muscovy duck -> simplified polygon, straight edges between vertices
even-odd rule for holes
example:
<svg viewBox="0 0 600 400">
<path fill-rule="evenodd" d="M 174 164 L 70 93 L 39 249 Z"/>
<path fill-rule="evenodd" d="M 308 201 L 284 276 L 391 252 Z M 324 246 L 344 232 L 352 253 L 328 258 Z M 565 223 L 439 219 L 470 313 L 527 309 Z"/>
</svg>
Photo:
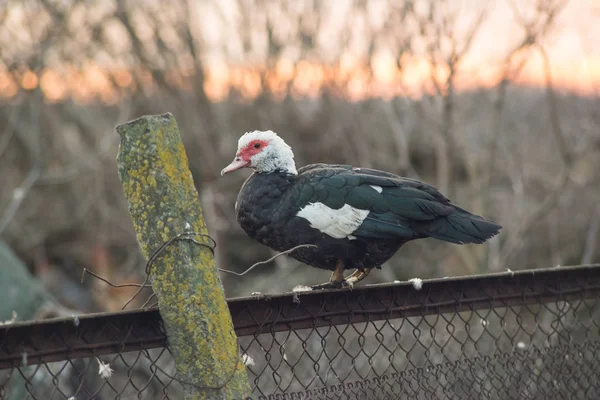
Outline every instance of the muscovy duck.
<svg viewBox="0 0 600 400">
<path fill-rule="evenodd" d="M 497 234 L 502 227 L 496 223 L 473 214 L 453 204 L 433 187 L 425 183 L 374 169 L 353 167 L 349 165 L 313 164 L 296 169 L 292 149 L 273 131 L 253 131 L 245 134 L 239 139 L 237 152 L 233 162 L 221 171 L 221 176 L 242 168 L 251 168 L 255 171 L 244 183 L 239 193 L 235 208 L 238 223 L 250 237 L 277 251 L 286 251 L 300 245 L 309 244 L 317 246 L 298 248 L 288 255 L 313 267 L 333 271 L 329 282 L 312 288 L 329 288 L 352 287 L 367 276 L 373 268 L 378 268 L 395 254 L 402 245 L 411 240 L 430 237 L 457 244 L 482 243 Z M 344 279 L 344 269 L 356 269 Z"/>
</svg>

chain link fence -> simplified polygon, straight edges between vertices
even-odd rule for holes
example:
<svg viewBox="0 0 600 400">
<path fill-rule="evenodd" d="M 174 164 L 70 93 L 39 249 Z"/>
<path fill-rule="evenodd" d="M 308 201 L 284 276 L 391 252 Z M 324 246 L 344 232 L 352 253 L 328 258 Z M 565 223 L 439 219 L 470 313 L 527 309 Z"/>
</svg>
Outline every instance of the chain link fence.
<svg viewBox="0 0 600 400">
<path fill-rule="evenodd" d="M 453 278 L 369 286 L 352 290 L 299 292 L 275 296 L 260 296 L 229 300 L 229 306 L 239 340 L 241 359 L 246 365 L 253 392 L 252 399 L 558 399 L 600 399 L 600 266 L 579 266 L 461 278 Z M 144 310 L 4 326 L 0 328 L 0 399 L 181 399 L 183 395 L 158 311 Z"/>
</svg>

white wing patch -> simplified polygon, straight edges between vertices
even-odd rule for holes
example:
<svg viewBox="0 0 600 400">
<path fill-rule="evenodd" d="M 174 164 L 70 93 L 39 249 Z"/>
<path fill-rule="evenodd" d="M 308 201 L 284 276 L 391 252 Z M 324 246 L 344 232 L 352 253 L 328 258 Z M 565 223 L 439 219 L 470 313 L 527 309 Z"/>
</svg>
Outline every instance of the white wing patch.
<svg viewBox="0 0 600 400">
<path fill-rule="evenodd" d="M 296 215 L 309 221 L 311 227 L 317 229 L 330 236 L 338 239 L 347 238 L 351 240 L 356 239 L 352 234 L 362 223 L 370 211 L 354 208 L 347 204 L 339 209 L 333 209 L 320 202 L 311 203 L 300 210 Z"/>
<path fill-rule="evenodd" d="M 368 185 L 370 186 L 379 193 L 382 193 L 383 189 L 381 186 L 373 185 Z"/>
</svg>

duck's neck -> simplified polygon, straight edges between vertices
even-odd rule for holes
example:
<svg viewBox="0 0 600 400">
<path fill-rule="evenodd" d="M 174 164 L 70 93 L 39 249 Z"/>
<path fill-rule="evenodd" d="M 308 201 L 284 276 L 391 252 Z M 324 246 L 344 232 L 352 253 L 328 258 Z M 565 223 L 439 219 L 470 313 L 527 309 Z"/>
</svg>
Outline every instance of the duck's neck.
<svg viewBox="0 0 600 400">
<path fill-rule="evenodd" d="M 281 165 L 277 168 L 285 173 L 293 175 L 297 175 L 298 173 L 293 158 L 291 158 L 284 161 L 286 162 Z"/>
<path fill-rule="evenodd" d="M 261 157 L 255 165 L 254 168 L 257 173 L 271 173 L 277 171 L 282 171 L 291 175 L 297 175 L 297 170 L 295 165 L 293 153 L 289 147 L 281 147 L 276 150 L 265 149 L 265 156 Z"/>
</svg>

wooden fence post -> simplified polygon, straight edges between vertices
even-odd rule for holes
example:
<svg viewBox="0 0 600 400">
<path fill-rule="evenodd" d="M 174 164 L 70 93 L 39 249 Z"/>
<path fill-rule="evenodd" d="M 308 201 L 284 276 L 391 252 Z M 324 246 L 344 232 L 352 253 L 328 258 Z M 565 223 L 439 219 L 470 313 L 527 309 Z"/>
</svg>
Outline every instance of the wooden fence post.
<svg viewBox="0 0 600 400">
<path fill-rule="evenodd" d="M 244 364 L 240 358 L 237 340 L 211 249 L 201 243 L 211 244 L 205 224 L 183 146 L 175 119 L 168 113 L 163 115 L 145 116 L 116 127 L 121 139 L 118 160 L 119 174 L 141 249 L 147 259 L 156 255 L 150 267 L 150 278 L 156 295 L 177 369 L 177 376 L 184 384 L 186 399 L 243 399 L 249 396 L 250 388 Z M 185 232 L 193 232 L 188 236 L 178 236 L 182 240 L 169 241 Z M 158 253 L 154 253 L 165 244 L 169 243 Z"/>
</svg>

